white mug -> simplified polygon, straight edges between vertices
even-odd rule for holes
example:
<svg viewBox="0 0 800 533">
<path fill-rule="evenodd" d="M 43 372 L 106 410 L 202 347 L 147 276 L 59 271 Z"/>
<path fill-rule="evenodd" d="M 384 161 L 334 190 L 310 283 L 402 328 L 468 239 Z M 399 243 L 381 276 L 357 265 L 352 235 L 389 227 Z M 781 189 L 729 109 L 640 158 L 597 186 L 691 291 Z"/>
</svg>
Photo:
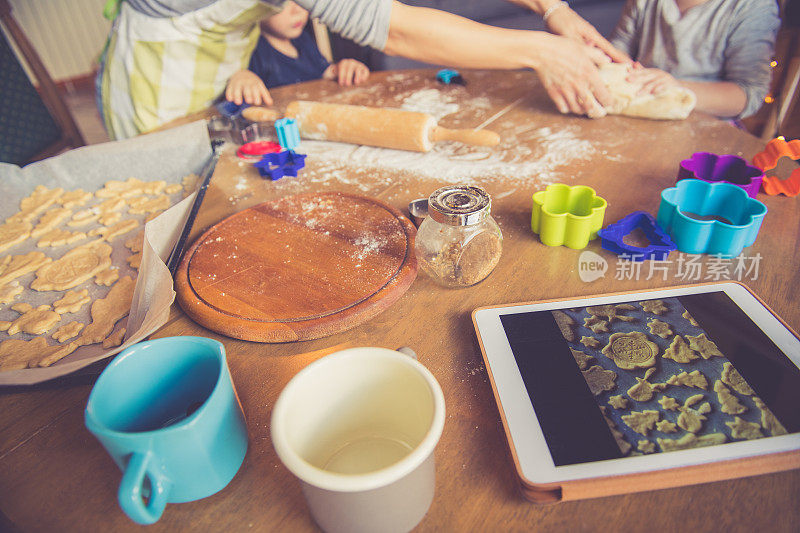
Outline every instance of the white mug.
<svg viewBox="0 0 800 533">
<path fill-rule="evenodd" d="M 439 385 L 430 371 L 410 356 L 385 348 L 365 347 L 340 351 L 313 362 L 294 376 L 281 393 L 274 407 L 271 422 L 272 442 L 281 461 L 300 481 L 313 518 L 322 529 L 329 532 L 408 532 L 421 521 L 432 502 L 435 484 L 434 450 L 443 430 L 445 415 L 444 397 Z"/>
</svg>

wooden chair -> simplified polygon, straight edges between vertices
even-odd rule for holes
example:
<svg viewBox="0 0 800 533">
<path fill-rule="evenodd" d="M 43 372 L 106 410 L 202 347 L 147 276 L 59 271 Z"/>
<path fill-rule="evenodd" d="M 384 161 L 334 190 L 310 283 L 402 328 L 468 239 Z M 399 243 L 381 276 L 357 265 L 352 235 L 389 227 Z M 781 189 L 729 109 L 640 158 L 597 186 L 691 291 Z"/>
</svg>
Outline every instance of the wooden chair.
<svg viewBox="0 0 800 533">
<path fill-rule="evenodd" d="M 39 85 L 38 91 L 33 86 L 5 35 L 0 30 L 0 119 L 0 161 L 21 165 L 54 155 L 66 148 L 82 146 L 86 143 L 60 93 L 35 50 L 14 18 L 8 0 L 0 0 L 0 20 L 9 37 L 13 41 Z"/>
</svg>

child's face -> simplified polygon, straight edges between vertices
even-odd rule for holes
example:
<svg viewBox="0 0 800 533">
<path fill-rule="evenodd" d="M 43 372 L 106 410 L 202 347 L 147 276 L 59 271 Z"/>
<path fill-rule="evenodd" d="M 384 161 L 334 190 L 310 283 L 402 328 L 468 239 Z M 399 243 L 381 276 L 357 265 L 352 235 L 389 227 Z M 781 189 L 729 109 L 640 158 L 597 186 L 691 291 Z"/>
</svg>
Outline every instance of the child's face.
<svg viewBox="0 0 800 533">
<path fill-rule="evenodd" d="M 308 12 L 293 2 L 290 1 L 285 4 L 285 8 L 281 12 L 270 17 L 261 23 L 262 30 L 276 37 L 287 39 L 295 39 L 301 34 L 308 19 Z"/>
</svg>

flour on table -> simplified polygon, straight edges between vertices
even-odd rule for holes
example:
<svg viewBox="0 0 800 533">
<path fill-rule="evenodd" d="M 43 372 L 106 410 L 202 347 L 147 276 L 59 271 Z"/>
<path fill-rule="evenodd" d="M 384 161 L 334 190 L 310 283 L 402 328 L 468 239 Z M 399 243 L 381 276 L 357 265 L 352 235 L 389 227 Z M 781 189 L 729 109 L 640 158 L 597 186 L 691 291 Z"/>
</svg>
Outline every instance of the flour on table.
<svg viewBox="0 0 800 533">
<path fill-rule="evenodd" d="M 433 116 L 438 120 L 447 115 L 457 112 L 459 109 L 459 105 L 452 102 L 453 97 L 442 94 L 438 89 L 423 89 L 413 93 L 404 99 L 401 108 L 408 111 L 420 112 L 429 114 Z"/>
</svg>

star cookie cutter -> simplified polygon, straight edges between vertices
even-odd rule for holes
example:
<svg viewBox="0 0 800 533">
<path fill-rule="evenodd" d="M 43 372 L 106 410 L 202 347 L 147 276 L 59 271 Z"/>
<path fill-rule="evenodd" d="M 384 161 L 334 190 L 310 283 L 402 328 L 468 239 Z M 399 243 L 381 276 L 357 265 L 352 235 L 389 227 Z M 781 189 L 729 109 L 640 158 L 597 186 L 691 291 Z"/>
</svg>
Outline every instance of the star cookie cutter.
<svg viewBox="0 0 800 533">
<path fill-rule="evenodd" d="M 263 156 L 261 160 L 254 165 L 263 177 L 269 177 L 274 181 L 286 176 L 291 176 L 296 177 L 299 170 L 305 166 L 305 161 L 306 155 L 296 153 L 290 150 L 287 150 L 282 152 L 270 153 Z"/>
<path fill-rule="evenodd" d="M 291 118 L 283 118 L 275 121 L 274 125 L 277 135 L 279 144 L 286 150 L 291 151 L 300 143 L 299 129 L 296 120 Z"/>
<path fill-rule="evenodd" d="M 768 142 L 765 150 L 753 157 L 753 164 L 765 172 L 774 169 L 779 159 L 786 156 L 796 161 L 800 160 L 800 140 L 787 141 L 782 137 L 778 137 Z M 775 176 L 765 176 L 762 183 L 763 191 L 769 195 L 783 194 L 788 197 L 793 197 L 800 194 L 800 168 L 794 170 L 785 181 Z"/>
<path fill-rule="evenodd" d="M 665 260 L 670 252 L 678 248 L 665 231 L 658 226 L 654 217 L 649 213 L 642 211 L 635 211 L 616 222 L 599 231 L 598 235 L 601 239 L 601 247 L 618 255 L 629 257 L 631 261 L 658 260 Z M 644 247 L 638 247 L 624 242 L 624 238 L 637 228 L 641 229 L 650 244 Z"/>
<path fill-rule="evenodd" d="M 729 183 L 741 187 L 751 198 L 755 198 L 760 188 L 764 174 L 762 170 L 750 164 L 743 158 L 733 155 L 722 155 L 706 152 L 698 152 L 693 154 L 691 158 L 681 161 L 677 179 L 698 179 L 708 182 L 718 182 Z"/>
<path fill-rule="evenodd" d="M 565 246 L 575 249 L 585 248 L 590 240 L 594 239 L 602 226 L 605 210 L 607 206 L 606 200 L 598 196 L 592 188 L 582 185 L 570 186 L 563 184 L 551 184 L 543 191 L 539 191 L 533 194 L 531 225 L 533 232 L 538 234 L 542 243 L 548 246 Z"/>
<path fill-rule="evenodd" d="M 466 82 L 459 72 L 455 70 L 451 69 L 442 69 L 437 72 L 436 77 L 437 81 L 444 84 L 453 84 L 466 85 Z"/>
<path fill-rule="evenodd" d="M 711 183 L 695 179 L 686 179 L 678 182 L 675 187 L 668 188 L 662 191 L 657 223 L 668 233 L 681 252 L 696 254 L 704 253 L 729 257 L 737 256 L 744 248 L 754 243 L 767 209 L 763 203 L 748 196 L 742 188 L 728 183 Z"/>
</svg>

